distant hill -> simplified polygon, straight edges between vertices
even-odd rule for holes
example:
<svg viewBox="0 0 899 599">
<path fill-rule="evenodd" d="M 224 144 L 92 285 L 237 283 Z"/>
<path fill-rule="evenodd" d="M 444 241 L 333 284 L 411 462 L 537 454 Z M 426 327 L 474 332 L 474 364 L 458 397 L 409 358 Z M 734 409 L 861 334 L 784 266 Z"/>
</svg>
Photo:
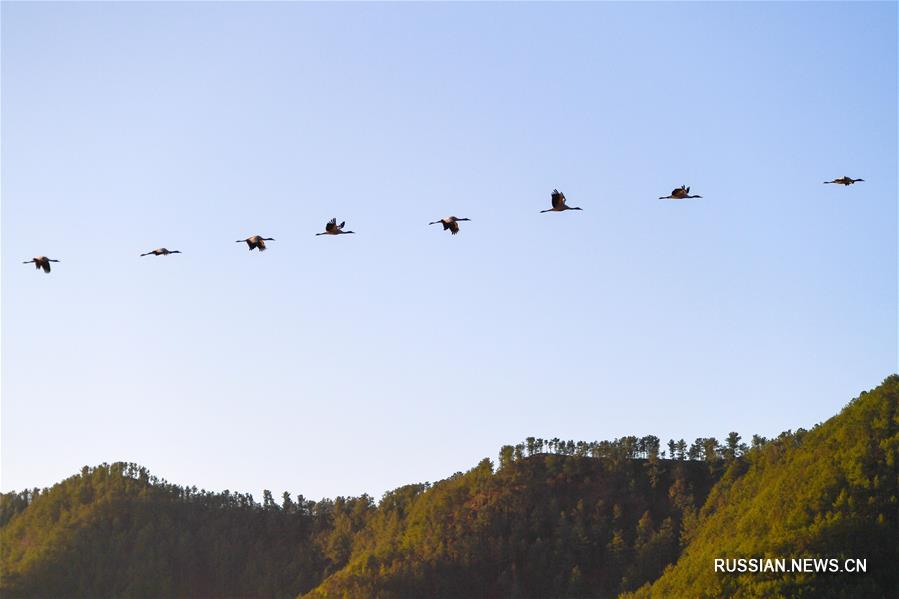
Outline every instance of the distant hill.
<svg viewBox="0 0 899 599">
<path fill-rule="evenodd" d="M 893 375 L 877 388 L 854 399 L 840 414 L 807 432 L 788 433 L 748 455 L 748 468 L 735 465 L 712 491 L 702 511 L 700 527 L 679 561 L 656 582 L 640 590 L 634 597 L 796 597 L 899 597 L 899 486 L 897 482 L 897 454 L 899 450 L 899 377 Z M 714 573 L 714 558 L 782 557 L 849 558 L 866 558 L 867 574 L 831 573 Z"/>
<path fill-rule="evenodd" d="M 599 443 L 534 439 L 501 449 L 497 469 L 487 458 L 471 470 L 433 484 L 411 484 L 385 494 L 377 506 L 368 495 L 315 502 L 284 493 L 277 502 L 267 490 L 260 504 L 247 494 L 215 493 L 170 484 L 137 465 L 120 463 L 89 468 L 49 489 L 8 493 L 0 497 L 0 590 L 4 597 L 487 597 L 615 597 L 622 593 L 637 597 L 799 596 L 864 597 L 897 596 L 897 472 L 899 376 L 892 376 L 876 389 L 852 401 L 840 414 L 807 432 L 785 433 L 771 442 L 755 437 L 750 451 L 733 432 L 724 445 L 711 438 L 669 443 L 667 460 L 655 437 L 630 437 Z M 868 574 L 714 574 L 713 559 L 740 556 L 866 558 Z"/>
</svg>

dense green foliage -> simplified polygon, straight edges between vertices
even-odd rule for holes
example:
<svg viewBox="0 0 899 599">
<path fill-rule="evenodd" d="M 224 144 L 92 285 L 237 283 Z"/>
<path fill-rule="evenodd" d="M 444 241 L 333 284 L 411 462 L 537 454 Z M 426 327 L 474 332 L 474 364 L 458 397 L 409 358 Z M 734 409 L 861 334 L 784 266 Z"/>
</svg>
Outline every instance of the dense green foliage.
<svg viewBox="0 0 899 599">
<path fill-rule="evenodd" d="M 897 475 L 897 452 L 899 448 L 899 375 L 887 378 L 880 387 L 853 400 L 839 415 L 810 430 L 786 434 L 747 455 L 748 468 L 744 474 L 738 466 L 726 474 L 707 499 L 696 534 L 676 566 L 668 570 L 660 580 L 636 593 L 637 597 L 689 596 L 694 597 L 781 597 L 786 596 L 829 597 L 899 597 L 899 509 Z M 867 559 L 867 574 L 831 573 L 714 573 L 714 558 L 786 557 L 853 558 Z"/>
<path fill-rule="evenodd" d="M 324 575 L 344 564 L 347 554 L 337 548 L 364 523 L 364 513 L 373 507 L 369 497 L 313 503 L 301 498 L 294 502 L 286 494 L 282 507 L 275 504 L 268 492 L 261 506 L 249 494 L 213 493 L 172 485 L 150 476 L 146 470 L 131 464 L 116 463 L 87 469 L 48 490 L 4 494 L 0 514 L 7 519 L 15 513 L 0 533 L 0 559 L 3 596 L 155 597 L 166 596 L 214 597 L 285 596 L 314 587 Z"/>
<path fill-rule="evenodd" d="M 267 492 L 261 505 L 248 495 L 199 491 L 162 482 L 137 465 L 120 463 L 89 468 L 48 490 L 5 494 L 0 502 L 2 587 L 5 596 L 297 596 L 325 581 L 317 596 L 347 592 L 356 596 L 471 595 L 481 588 L 498 595 L 542 596 L 600 590 L 605 597 L 654 579 L 679 554 L 684 522 L 692 522 L 724 464 L 637 457 L 641 444 L 630 437 L 600 444 L 558 442 L 555 454 L 538 453 L 535 443 L 511 455 L 497 473 L 486 459 L 471 471 L 434 484 L 409 485 L 386 494 L 376 508 L 369 497 L 311 502 L 285 493 L 279 506 Z M 590 446 L 604 458 L 585 457 Z"/>
<path fill-rule="evenodd" d="M 636 459 L 600 460 L 583 457 L 538 454 L 508 463 L 494 475 L 489 459 L 465 474 L 458 474 L 429 488 L 414 484 L 386 495 L 367 527 L 357 535 L 350 563 L 307 596 L 312 597 L 549 597 L 616 596 L 618 592 L 655 579 L 678 556 L 685 523 L 695 522 L 695 513 L 714 482 L 718 469 L 703 463 Z"/>
<path fill-rule="evenodd" d="M 385 494 L 377 506 L 368 496 L 314 502 L 284 493 L 278 502 L 265 490 L 261 504 L 247 494 L 215 493 L 169 484 L 135 465 L 120 463 L 89 468 L 49 489 L 0 495 L 0 591 L 4 596 L 127 597 L 521 597 L 611 597 L 632 592 L 638 597 L 797 596 L 899 596 L 897 530 L 897 473 L 899 377 L 892 376 L 877 389 L 852 401 L 839 415 L 809 431 L 788 432 L 771 441 L 755 436 L 750 450 L 734 432 L 722 444 L 712 437 L 668 442 L 664 448 L 655 436 L 589 443 L 532 438 L 501 448 L 496 471 L 490 460 L 438 483 L 408 485 Z M 714 558 L 767 557 L 867 558 L 868 574 L 714 574 Z"/>
</svg>

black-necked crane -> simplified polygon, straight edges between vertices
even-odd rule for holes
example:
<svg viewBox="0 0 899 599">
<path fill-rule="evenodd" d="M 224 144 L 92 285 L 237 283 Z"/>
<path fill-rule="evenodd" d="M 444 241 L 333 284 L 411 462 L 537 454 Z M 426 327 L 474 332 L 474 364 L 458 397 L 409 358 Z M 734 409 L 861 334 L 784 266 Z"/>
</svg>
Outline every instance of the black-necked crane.
<svg viewBox="0 0 899 599">
<path fill-rule="evenodd" d="M 831 181 L 827 181 L 823 184 L 838 184 L 842 185 L 847 186 L 851 185 L 857 182 L 863 182 L 865 179 L 854 179 L 845 175 L 844 177 L 835 179 Z"/>
<path fill-rule="evenodd" d="M 321 233 L 317 233 L 316 236 L 323 235 L 354 234 L 354 231 L 344 231 L 343 228 L 346 224 L 345 221 L 341 222 L 338 226 L 336 218 L 332 218 L 325 226 L 325 231 Z"/>
<path fill-rule="evenodd" d="M 550 209 L 540 211 L 540 213 L 550 212 L 552 211 L 559 212 L 567 210 L 581 210 L 583 208 L 567 206 L 564 194 L 557 189 L 554 189 L 551 195 L 551 200 L 552 208 Z"/>
<path fill-rule="evenodd" d="M 458 222 L 463 221 L 470 221 L 470 218 L 459 218 L 455 216 L 448 216 L 436 221 L 429 223 L 429 225 L 438 224 L 443 224 L 443 230 L 450 230 L 452 235 L 456 235 L 459 231 L 459 227 Z"/>
<path fill-rule="evenodd" d="M 660 196 L 659 199 L 682 199 L 703 198 L 699 195 L 690 195 L 690 187 L 683 185 L 681 187 L 673 190 L 670 195 L 666 196 Z"/>
<path fill-rule="evenodd" d="M 243 240 L 236 240 L 237 243 L 247 243 L 250 251 L 257 249 L 261 252 L 266 250 L 266 246 L 265 241 L 272 241 L 276 239 L 272 238 L 263 238 L 259 235 L 255 235 Z"/>
<path fill-rule="evenodd" d="M 181 253 L 179 250 L 169 250 L 165 248 L 158 248 L 149 252 L 141 254 L 141 257 L 149 255 L 159 256 L 161 255 L 166 256 L 170 254 Z"/>
<path fill-rule="evenodd" d="M 34 263 L 36 269 L 43 269 L 45 273 L 50 273 L 51 269 L 50 262 L 59 262 L 59 260 L 51 259 L 45 256 L 37 256 L 31 260 L 23 262 L 23 264 L 27 264 Z"/>
</svg>

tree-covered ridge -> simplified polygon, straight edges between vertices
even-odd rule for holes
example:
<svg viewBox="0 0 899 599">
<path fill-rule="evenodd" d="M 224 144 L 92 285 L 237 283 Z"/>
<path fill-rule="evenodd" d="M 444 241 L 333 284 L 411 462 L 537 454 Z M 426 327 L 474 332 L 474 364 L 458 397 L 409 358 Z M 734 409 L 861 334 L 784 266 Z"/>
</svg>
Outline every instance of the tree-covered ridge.
<svg viewBox="0 0 899 599">
<path fill-rule="evenodd" d="M 48 489 L 0 495 L 0 592 L 3 596 L 128 597 L 611 597 L 632 592 L 641 597 L 793 596 L 872 597 L 899 596 L 897 537 L 898 376 L 891 376 L 880 387 L 853 400 L 839 415 L 809 431 L 787 432 L 770 441 L 754 435 L 751 450 L 732 432 L 722 444 L 712 437 L 663 443 L 653 435 L 590 443 L 534 438 L 500 448 L 497 470 L 488 458 L 471 470 L 439 482 L 408 485 L 385 494 L 377 506 L 368 495 L 315 502 L 284 492 L 278 501 L 266 490 L 260 503 L 248 494 L 208 492 L 159 480 L 137 465 L 121 463 L 90 468 Z M 867 557 L 868 575 L 804 574 L 776 575 L 714 574 L 713 559 L 741 557 Z"/>
<path fill-rule="evenodd" d="M 3 494 L 0 510 L 5 523 L 0 533 L 0 590 L 4 596 L 126 597 L 219 597 L 290 596 L 313 587 L 328 573 L 344 565 L 342 542 L 364 524 L 363 514 L 374 507 L 369 496 L 314 502 L 284 494 L 280 507 L 266 491 L 262 504 L 255 502 L 252 495 L 228 492 L 215 493 L 169 484 L 150 475 L 147 470 L 133 464 L 118 463 L 90 468 L 46 490 Z"/>
<path fill-rule="evenodd" d="M 135 464 L 119 463 L 89 468 L 49 489 L 4 494 L 0 499 L 0 561 L 3 596 L 79 596 L 290 597 L 306 593 L 327 579 L 325 589 L 341 587 L 345 581 L 402 595 L 424 588 L 451 594 L 458 585 L 470 590 L 486 585 L 501 593 L 511 589 L 561 589 L 589 588 L 606 569 L 613 577 L 600 583 L 606 597 L 652 578 L 679 553 L 683 519 L 690 523 L 722 468 L 705 464 L 629 457 L 630 438 L 602 445 L 617 448 L 606 460 L 569 455 L 560 442 L 559 453 L 515 457 L 495 473 L 490 460 L 438 483 L 409 485 L 385 494 L 378 506 L 367 496 L 313 502 L 284 492 L 279 503 L 266 491 L 260 504 L 250 494 L 216 493 L 170 484 Z M 634 550 L 653 557 L 650 569 L 623 568 Z M 359 559 L 367 566 L 384 561 L 376 580 L 360 581 Z M 616 563 L 602 564 L 605 555 L 615 555 Z M 344 569 L 351 556 L 357 564 Z M 571 442 L 571 448 L 591 445 Z"/>
<path fill-rule="evenodd" d="M 356 535 L 350 563 L 306 596 L 311 598 L 342 597 L 610 597 L 654 579 L 679 555 L 682 539 L 688 538 L 698 510 L 722 469 L 704 463 L 650 459 L 604 459 L 539 453 L 514 459 L 501 458 L 501 468 L 494 474 L 490 461 L 485 459 L 475 468 L 429 487 L 414 484 L 385 495 L 368 525 Z"/>
<path fill-rule="evenodd" d="M 862 393 L 833 418 L 811 430 L 785 434 L 748 455 L 745 467 L 735 466 L 727 472 L 706 501 L 695 536 L 676 565 L 668 570 L 659 580 L 636 593 L 636 597 L 692 596 L 701 597 L 821 596 L 826 597 L 899 597 L 899 498 L 899 474 L 896 467 L 899 448 L 899 376 L 893 375 L 872 392 Z M 822 573 L 714 573 L 714 558 L 797 557 L 858 558 L 867 558 L 867 574 Z"/>
<path fill-rule="evenodd" d="M 660 439 L 652 435 L 641 437 L 627 436 L 611 441 L 595 441 L 591 442 L 529 437 L 517 445 L 506 445 L 501 448 L 499 456 L 500 467 L 507 463 L 528 456 L 544 453 L 615 460 L 644 458 L 642 459 L 702 460 L 712 463 L 722 460 L 730 461 L 745 454 L 749 449 L 738 432 L 730 432 L 724 444 L 719 443 L 715 437 L 698 438 L 688 446 L 684 439 L 667 441 L 668 450 L 660 450 Z M 757 448 L 768 441 L 763 437 L 753 434 L 752 447 Z"/>
</svg>

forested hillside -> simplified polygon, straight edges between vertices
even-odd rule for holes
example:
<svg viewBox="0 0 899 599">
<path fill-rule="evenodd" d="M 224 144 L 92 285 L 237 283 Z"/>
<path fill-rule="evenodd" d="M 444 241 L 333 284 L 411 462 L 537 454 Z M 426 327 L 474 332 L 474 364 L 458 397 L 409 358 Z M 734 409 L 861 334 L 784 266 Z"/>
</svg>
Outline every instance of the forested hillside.
<svg viewBox="0 0 899 599">
<path fill-rule="evenodd" d="M 213 493 L 167 484 L 136 465 L 118 463 L 89 468 L 44 492 L 33 491 L 3 496 L 2 519 L 7 522 L 0 533 L 0 563 L 3 575 L 0 587 L 4 596 L 111 597 L 282 597 L 313 588 L 327 573 L 343 565 L 345 558 L 342 545 L 365 521 L 365 513 L 374 508 L 369 497 L 311 502 L 300 497 L 295 501 L 286 496 L 280 506 L 267 493 L 260 506 L 247 494 Z"/>
<path fill-rule="evenodd" d="M 809 431 L 788 432 L 771 441 L 754 436 L 750 450 L 735 432 L 722 444 L 713 438 L 669 442 L 663 451 L 657 437 L 626 437 L 609 442 L 591 443 L 531 438 L 500 450 L 496 466 L 487 458 L 471 470 L 433 484 L 410 484 L 385 494 L 377 505 L 369 496 L 314 501 L 284 493 L 277 500 L 266 490 L 260 504 L 247 494 L 202 491 L 161 481 L 137 465 L 120 463 L 89 468 L 51 488 L 4 494 L 0 500 L 0 590 L 4 596 L 127 597 L 613 597 L 633 591 L 638 597 L 703 596 L 897 596 L 897 472 L 899 376 L 892 376 L 880 387 L 853 400 L 839 415 Z M 868 558 L 868 574 L 745 575 L 713 573 L 715 557 L 814 556 Z"/>
<path fill-rule="evenodd" d="M 718 466 L 699 462 L 577 457 L 539 454 L 506 464 L 494 475 L 487 460 L 464 475 L 458 475 L 426 489 L 420 485 L 407 486 L 385 496 L 377 512 L 356 539 L 349 564 L 307 596 L 316 598 L 339 597 L 615 597 L 619 592 L 655 579 L 679 555 L 681 539 L 688 538 L 696 513 L 717 476 Z"/>
<path fill-rule="evenodd" d="M 136 465 L 119 463 L 89 468 L 50 489 L 5 494 L 0 503 L 0 561 L 4 596 L 112 596 L 295 597 L 325 582 L 317 597 L 336 594 L 398 596 L 422 594 L 451 596 L 482 592 L 536 596 L 595 590 L 607 597 L 654 579 L 679 553 L 681 540 L 725 464 L 718 452 L 709 462 L 689 459 L 661 460 L 656 439 L 628 437 L 613 442 L 587 443 L 527 441 L 500 451 L 501 466 L 496 473 L 487 458 L 475 468 L 435 484 L 408 485 L 386 494 L 377 506 L 368 496 L 314 502 L 285 493 L 277 503 L 267 491 L 261 504 L 246 494 L 211 493 L 169 484 Z M 633 557 L 646 558 L 636 566 Z"/>
<path fill-rule="evenodd" d="M 747 455 L 748 468 L 744 475 L 742 466 L 735 466 L 713 490 L 702 511 L 702 522 L 680 561 L 658 581 L 637 593 L 637 597 L 807 596 L 822 597 L 899 597 L 899 487 L 897 483 L 897 453 L 899 449 L 899 375 L 887 378 L 881 386 L 854 399 L 839 415 L 807 432 L 788 433 Z M 822 557 L 867 559 L 867 574 L 751 573 L 716 574 L 712 569 L 715 557 Z"/>
</svg>

